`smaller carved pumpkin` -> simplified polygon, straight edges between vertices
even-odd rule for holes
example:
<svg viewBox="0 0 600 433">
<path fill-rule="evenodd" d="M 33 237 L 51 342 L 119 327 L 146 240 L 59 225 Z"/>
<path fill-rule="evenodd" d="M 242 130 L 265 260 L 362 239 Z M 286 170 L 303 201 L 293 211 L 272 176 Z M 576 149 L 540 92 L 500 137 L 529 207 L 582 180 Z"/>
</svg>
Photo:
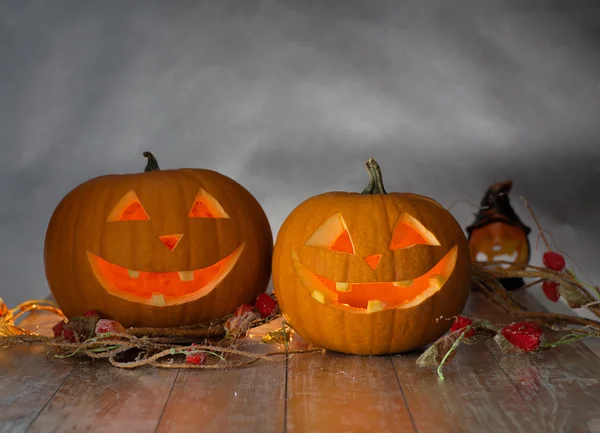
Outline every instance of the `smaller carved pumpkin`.
<svg viewBox="0 0 600 433">
<path fill-rule="evenodd" d="M 523 223 L 515 212 L 510 203 L 509 194 L 512 188 L 512 181 L 507 181 L 493 184 L 488 189 L 480 204 L 480 208 L 473 223 L 467 227 L 468 239 L 472 262 L 485 262 L 504 261 L 523 266 L 528 264 L 530 257 L 530 246 L 528 236 L 530 228 Z M 506 289 L 515 289 L 524 286 L 524 281 L 520 278 L 506 278 L 500 280 Z M 503 264 L 497 267 L 507 268 L 511 266 Z"/>
<path fill-rule="evenodd" d="M 274 251 L 273 266 L 274 289 L 284 316 L 299 335 L 310 342 L 326 349 L 348 353 L 369 355 L 407 351 L 432 342 L 449 329 L 452 320 L 439 320 L 441 316 L 449 318 L 462 312 L 469 293 L 471 264 L 466 238 L 458 223 L 446 209 L 430 198 L 410 193 L 385 193 L 378 164 L 372 159 L 365 164 L 372 180 L 362 193 L 330 192 L 313 197 L 300 204 L 286 219 L 279 232 Z"/>
<path fill-rule="evenodd" d="M 238 183 L 215 171 L 200 169 L 159 170 L 158 164 L 151 153 L 145 152 L 148 162 L 145 173 L 101 176 L 79 185 L 66 195 L 54 211 L 47 230 L 45 245 L 45 268 L 49 287 L 58 304 L 68 317 L 82 314 L 88 310 L 95 310 L 105 317 L 117 320 L 125 326 L 153 326 L 166 327 L 196 324 L 223 317 L 243 303 L 252 302 L 268 285 L 273 244 L 271 231 L 266 215 L 254 197 Z"/>
</svg>

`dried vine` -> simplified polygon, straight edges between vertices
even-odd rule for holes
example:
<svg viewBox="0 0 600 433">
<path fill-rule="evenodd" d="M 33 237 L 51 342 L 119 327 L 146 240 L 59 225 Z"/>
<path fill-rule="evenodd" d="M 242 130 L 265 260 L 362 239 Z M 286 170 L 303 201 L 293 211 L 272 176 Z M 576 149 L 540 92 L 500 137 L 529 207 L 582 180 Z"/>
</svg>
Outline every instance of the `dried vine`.
<svg viewBox="0 0 600 433">
<path fill-rule="evenodd" d="M 119 324 L 111 320 L 101 319 L 94 313 L 59 322 L 53 327 L 54 337 L 38 335 L 15 325 L 14 319 L 26 313 L 41 309 L 53 312 L 64 318 L 61 311 L 50 301 L 29 301 L 9 311 L 0 299 L 0 322 L 3 326 L 5 336 L 0 338 L 0 349 L 27 346 L 38 346 L 50 348 L 49 355 L 58 359 L 80 356 L 96 359 L 106 359 L 115 367 L 130 369 L 145 366 L 168 368 L 228 369 L 245 367 L 261 360 L 274 361 L 294 354 L 315 352 L 322 349 L 289 350 L 288 343 L 291 330 L 284 322 L 282 329 L 269 333 L 263 341 L 271 343 L 282 343 L 283 350 L 262 354 L 237 348 L 237 342 L 245 336 L 249 330 L 266 324 L 281 317 L 274 297 L 262 294 L 261 308 L 244 304 L 233 314 L 205 325 L 171 328 L 133 328 L 125 329 Z M 270 307 L 264 312 L 265 304 Z M 179 361 L 183 354 L 185 361 Z"/>
<path fill-rule="evenodd" d="M 562 287 L 566 287 L 576 295 L 567 295 L 572 298 L 576 296 L 580 297 L 581 302 L 571 305 L 571 308 L 587 308 L 595 314 L 600 317 L 600 310 L 587 290 L 569 274 L 557 272 L 529 265 L 527 269 L 518 270 L 488 269 L 483 265 L 476 263 L 473 267 L 472 282 L 479 291 L 505 312 L 521 319 L 539 321 L 551 325 L 569 325 L 586 326 L 600 331 L 600 321 L 593 320 L 581 317 L 547 312 L 533 312 L 527 310 L 519 304 L 499 282 L 500 278 L 511 276 L 531 277 L 556 281 Z"/>
<path fill-rule="evenodd" d="M 520 278 L 533 278 L 531 282 L 522 286 L 520 290 L 542 283 L 542 288 L 549 299 L 555 302 L 561 297 L 566 301 L 569 307 L 575 309 L 586 308 L 600 319 L 600 288 L 579 279 L 573 269 L 567 269 L 563 255 L 553 250 L 537 218 L 528 202 L 522 198 L 532 218 L 547 249 L 543 256 L 544 267 L 503 261 L 498 261 L 473 264 L 472 275 L 472 288 L 479 291 L 497 307 L 507 314 L 521 321 L 510 325 L 498 326 L 483 319 L 457 316 L 449 332 L 431 345 L 417 360 L 417 364 L 422 367 L 437 367 L 438 377 L 445 379 L 442 372 L 443 366 L 453 358 L 460 344 L 473 344 L 493 338 L 502 352 L 515 354 L 534 353 L 551 349 L 561 345 L 573 343 L 586 338 L 600 338 L 600 321 L 577 316 L 547 312 L 539 312 L 529 311 L 517 302 L 502 284 L 502 280 Z M 543 327 L 559 332 L 563 335 L 553 341 L 548 341 Z"/>
</svg>

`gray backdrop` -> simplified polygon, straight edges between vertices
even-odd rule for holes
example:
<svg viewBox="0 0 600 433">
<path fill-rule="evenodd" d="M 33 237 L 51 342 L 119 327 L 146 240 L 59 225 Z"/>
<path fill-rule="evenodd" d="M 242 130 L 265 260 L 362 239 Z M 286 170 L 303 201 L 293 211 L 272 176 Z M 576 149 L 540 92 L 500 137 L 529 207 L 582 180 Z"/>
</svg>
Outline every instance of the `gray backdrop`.
<svg viewBox="0 0 600 433">
<path fill-rule="evenodd" d="M 276 234 L 286 215 L 304 198 L 329 190 L 360 191 L 368 179 L 362 163 L 371 155 L 380 161 L 388 190 L 416 192 L 431 196 L 447 206 L 459 198 L 478 202 L 489 183 L 509 178 L 515 182 L 514 204 L 526 223 L 533 224 L 516 197 L 525 194 L 558 243 L 599 283 L 600 213 L 596 189 L 600 180 L 600 34 L 597 1 L 462 1 L 440 0 L 339 2 L 331 1 L 42 1 L 6 0 L 0 3 L 0 184 L 2 241 L 0 245 L 1 296 L 10 304 L 47 294 L 42 255 L 46 225 L 55 206 L 69 189 L 96 175 L 143 170 L 142 150 L 152 150 L 163 168 L 204 167 L 220 171 L 244 184 L 264 206 Z M 463 227 L 471 222 L 474 209 L 462 202 L 451 209 Z M 531 260 L 540 261 L 541 250 Z"/>
</svg>

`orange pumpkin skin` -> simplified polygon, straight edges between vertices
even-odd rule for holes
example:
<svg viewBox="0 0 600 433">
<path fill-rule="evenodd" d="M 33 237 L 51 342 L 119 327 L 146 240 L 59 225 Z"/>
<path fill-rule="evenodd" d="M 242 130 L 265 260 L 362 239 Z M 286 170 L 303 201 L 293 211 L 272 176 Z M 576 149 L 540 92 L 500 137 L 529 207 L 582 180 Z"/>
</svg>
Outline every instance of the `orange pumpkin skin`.
<svg viewBox="0 0 600 433">
<path fill-rule="evenodd" d="M 89 310 L 97 310 L 102 316 L 116 320 L 126 326 L 144 326 L 167 327 L 196 324 L 223 317 L 243 303 L 252 303 L 258 294 L 265 291 L 269 282 L 273 243 L 272 233 L 264 211 L 254 197 L 238 183 L 214 171 L 201 169 L 152 170 L 146 173 L 102 176 L 79 185 L 65 196 L 52 215 L 46 234 L 44 254 L 46 276 L 52 294 L 67 317 L 80 315 Z M 189 218 L 188 213 L 200 189 L 211 195 L 227 214 L 228 218 Z M 145 211 L 149 219 L 137 220 L 106 221 L 109 216 L 115 214 L 115 204 L 133 190 L 144 210 L 131 206 L 129 214 Z M 125 267 L 140 279 L 140 291 L 153 291 L 153 295 L 136 293 L 136 281 L 127 281 L 123 274 Z M 193 281 L 179 281 L 177 272 L 207 268 L 207 272 L 198 271 L 200 282 L 196 281 L 196 274 L 186 273 Z M 166 280 L 172 286 L 163 290 L 172 296 L 163 295 L 160 291 Z M 189 287 L 205 287 L 203 296 Z M 126 287 L 128 291 L 117 290 L 118 286 Z M 217 264 L 227 262 L 226 269 Z M 204 279 L 212 282 L 204 286 Z M 216 275 L 220 278 L 211 280 Z"/>
<path fill-rule="evenodd" d="M 448 318 L 460 314 L 466 303 L 470 288 L 471 263 L 467 241 L 460 226 L 448 211 L 431 199 L 414 194 L 396 193 L 370 195 L 340 192 L 330 192 L 310 198 L 298 206 L 286 219 L 278 234 L 273 257 L 273 277 L 275 293 L 284 317 L 302 338 L 324 349 L 359 355 L 375 355 L 408 351 L 432 342 L 446 332 L 452 324 L 452 320 L 438 320 L 441 316 Z M 408 280 L 425 274 L 450 251 L 456 252 L 454 267 L 442 287 L 417 305 L 406 308 L 390 308 L 372 312 L 350 308 L 335 302 L 318 302 L 311 294 L 311 281 L 303 280 L 299 277 L 299 269 L 337 282 L 364 283 Z M 329 217 L 338 213 L 343 217 L 354 247 L 354 254 L 342 253 L 304 244 Z M 408 214 L 417 220 L 437 238 L 440 246 L 420 245 L 392 251 L 388 249 L 394 223 L 402 213 Z M 372 256 L 380 254 L 379 263 L 372 270 Z"/>
</svg>

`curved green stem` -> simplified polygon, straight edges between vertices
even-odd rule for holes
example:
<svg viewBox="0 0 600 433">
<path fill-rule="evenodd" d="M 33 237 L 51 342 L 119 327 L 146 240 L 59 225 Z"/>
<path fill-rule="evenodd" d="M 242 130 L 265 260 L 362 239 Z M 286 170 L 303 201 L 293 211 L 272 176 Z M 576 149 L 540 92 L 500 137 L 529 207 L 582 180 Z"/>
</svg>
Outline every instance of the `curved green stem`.
<svg viewBox="0 0 600 433">
<path fill-rule="evenodd" d="M 144 151 L 142 155 L 148 159 L 148 160 L 147 164 L 144 170 L 144 172 L 155 171 L 160 170 L 157 160 L 152 153 L 148 151 Z"/>
<path fill-rule="evenodd" d="M 381 168 L 374 158 L 370 158 L 370 159 L 366 161 L 365 166 L 369 175 L 369 183 L 367 187 L 360 194 L 387 194 L 383 184 Z"/>
<path fill-rule="evenodd" d="M 463 329 L 461 334 L 446 353 L 442 359 L 437 369 L 437 373 L 440 380 L 446 380 L 442 372 L 443 367 L 452 353 L 456 351 L 459 345 L 469 331 L 472 327 L 472 325 L 468 325 Z"/>
<path fill-rule="evenodd" d="M 568 344 L 578 341 L 582 339 L 590 337 L 589 335 L 568 334 L 560 338 L 559 340 L 552 343 L 547 343 L 542 345 L 543 348 L 553 348 L 561 345 Z"/>
</svg>

